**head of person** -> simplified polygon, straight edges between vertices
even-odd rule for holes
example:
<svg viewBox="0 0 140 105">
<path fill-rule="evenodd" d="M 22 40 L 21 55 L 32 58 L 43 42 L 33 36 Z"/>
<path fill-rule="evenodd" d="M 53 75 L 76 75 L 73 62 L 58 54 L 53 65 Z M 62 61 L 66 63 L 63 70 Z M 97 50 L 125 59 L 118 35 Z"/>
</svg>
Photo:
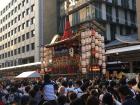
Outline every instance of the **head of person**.
<svg viewBox="0 0 140 105">
<path fill-rule="evenodd" d="M 113 98 L 111 94 L 109 93 L 105 93 L 107 94 L 104 94 L 102 101 L 103 104 L 106 105 L 113 105 Z"/>
<path fill-rule="evenodd" d="M 78 98 L 76 99 L 69 104 L 71 105 L 85 105 L 84 101 L 80 98 Z"/>
<path fill-rule="evenodd" d="M 65 88 L 66 87 L 62 86 L 60 88 L 59 86 L 58 92 L 60 96 L 65 94 Z"/>
<path fill-rule="evenodd" d="M 68 86 L 68 82 L 66 81 L 62 81 L 62 86 L 67 87 Z"/>
<path fill-rule="evenodd" d="M 110 87 L 114 88 L 116 86 L 116 82 L 115 81 L 111 81 L 110 83 Z"/>
<path fill-rule="evenodd" d="M 50 82 L 50 80 L 51 76 L 49 74 L 45 74 L 44 77 L 44 82 L 47 82 L 45 83 Z"/>
<path fill-rule="evenodd" d="M 98 98 L 92 95 L 90 95 L 87 99 L 86 105 L 94 105 L 92 104 L 96 105 L 99 105 L 99 101 Z"/>
<path fill-rule="evenodd" d="M 124 85 L 120 86 L 118 90 L 121 100 L 124 101 L 127 99 L 132 97 L 133 96 L 131 91 L 127 85 Z"/>
<path fill-rule="evenodd" d="M 72 87 L 73 86 L 73 82 L 71 81 L 69 81 L 68 84 L 69 87 Z"/>
<path fill-rule="evenodd" d="M 75 87 L 77 88 L 81 87 L 82 83 L 82 81 L 78 80 L 77 82 L 76 80 Z"/>
<path fill-rule="evenodd" d="M 59 105 L 64 105 L 67 101 L 67 97 L 63 95 L 59 96 L 57 100 Z"/>
<path fill-rule="evenodd" d="M 74 92 L 70 92 L 69 91 L 68 96 L 70 102 L 74 101 L 77 97 L 77 94 Z"/>
</svg>

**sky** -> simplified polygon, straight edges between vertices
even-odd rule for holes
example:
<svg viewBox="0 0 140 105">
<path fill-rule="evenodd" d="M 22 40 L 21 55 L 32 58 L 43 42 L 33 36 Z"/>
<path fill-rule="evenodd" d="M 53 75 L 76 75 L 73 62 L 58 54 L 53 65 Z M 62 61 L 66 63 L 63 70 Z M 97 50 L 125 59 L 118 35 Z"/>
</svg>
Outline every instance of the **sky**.
<svg viewBox="0 0 140 105">
<path fill-rule="evenodd" d="M 6 5 L 6 4 L 10 2 L 12 0 L 0 0 L 0 10 L 2 10 Z"/>
</svg>

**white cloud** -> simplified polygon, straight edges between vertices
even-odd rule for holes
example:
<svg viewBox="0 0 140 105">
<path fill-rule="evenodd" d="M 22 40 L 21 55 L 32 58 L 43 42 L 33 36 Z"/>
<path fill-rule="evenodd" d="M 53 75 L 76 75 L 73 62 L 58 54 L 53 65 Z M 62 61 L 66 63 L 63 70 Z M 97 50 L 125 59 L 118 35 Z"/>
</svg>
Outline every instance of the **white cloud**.
<svg viewBox="0 0 140 105">
<path fill-rule="evenodd" d="M 0 0 L 0 10 L 1 10 L 12 0 Z"/>
</svg>

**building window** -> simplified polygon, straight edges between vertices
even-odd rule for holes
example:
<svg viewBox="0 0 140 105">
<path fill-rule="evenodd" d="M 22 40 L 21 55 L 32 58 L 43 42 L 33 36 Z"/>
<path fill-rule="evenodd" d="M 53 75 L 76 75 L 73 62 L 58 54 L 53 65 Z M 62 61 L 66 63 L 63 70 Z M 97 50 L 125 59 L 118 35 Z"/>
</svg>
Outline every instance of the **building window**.
<svg viewBox="0 0 140 105">
<path fill-rule="evenodd" d="M 22 16 L 24 19 L 25 13 L 25 11 L 22 12 Z"/>
<path fill-rule="evenodd" d="M 14 50 L 14 55 L 17 55 L 17 49 Z"/>
<path fill-rule="evenodd" d="M 24 6 L 25 2 L 25 0 L 22 1 L 22 6 Z"/>
<path fill-rule="evenodd" d="M 7 48 L 7 43 L 5 43 L 5 48 Z"/>
<path fill-rule="evenodd" d="M 33 18 L 35 17 L 31 18 L 31 24 L 34 24 L 35 22 L 35 18 Z"/>
<path fill-rule="evenodd" d="M 15 20 L 11 20 L 11 25 L 13 25 L 14 21 Z"/>
<path fill-rule="evenodd" d="M 25 34 L 23 34 L 22 37 L 22 41 L 26 40 L 25 39 Z"/>
<path fill-rule="evenodd" d="M 18 54 L 20 54 L 21 53 L 21 49 L 19 47 L 18 49 Z"/>
<path fill-rule="evenodd" d="M 31 37 L 34 37 L 35 35 L 35 30 L 32 30 L 31 33 Z"/>
<path fill-rule="evenodd" d="M 13 45 L 13 40 L 11 40 L 11 45 Z"/>
<path fill-rule="evenodd" d="M 30 14 L 29 13 L 29 8 L 27 8 L 26 11 L 26 15 Z"/>
<path fill-rule="evenodd" d="M 8 37 L 10 37 L 10 32 L 8 32 Z"/>
<path fill-rule="evenodd" d="M 31 46 L 31 50 L 34 50 L 35 48 L 35 43 L 32 43 Z"/>
<path fill-rule="evenodd" d="M 25 51 L 25 46 L 23 46 L 22 49 L 22 53 L 26 52 Z"/>
<path fill-rule="evenodd" d="M 21 37 L 19 35 L 18 39 L 18 43 L 22 42 L 21 41 Z"/>
<path fill-rule="evenodd" d="M 15 17 L 14 21 L 15 19 L 15 24 L 17 21 L 17 17 Z"/>
<path fill-rule="evenodd" d="M 10 42 L 8 42 L 8 47 L 10 47 Z"/>
<path fill-rule="evenodd" d="M 30 49 L 29 45 L 26 45 L 26 51 L 28 52 Z"/>
<path fill-rule="evenodd" d="M 25 27 L 25 23 L 22 23 L 22 29 L 26 28 Z"/>
<path fill-rule="evenodd" d="M 21 6 L 21 2 L 18 6 L 18 10 L 20 10 Z"/>
<path fill-rule="evenodd" d="M 7 53 L 5 53 L 5 58 L 7 58 Z"/>
<path fill-rule="evenodd" d="M 35 11 L 34 10 L 34 5 L 35 7 L 34 3 L 31 7 L 31 12 Z"/>
<path fill-rule="evenodd" d="M 29 0 L 26 0 L 26 3 L 29 3 Z"/>
<path fill-rule="evenodd" d="M 30 21 L 28 19 L 26 22 L 26 27 L 29 27 Z"/>
<path fill-rule="evenodd" d="M 13 35 L 13 30 L 11 30 L 11 35 Z"/>
<path fill-rule="evenodd" d="M 14 29 L 15 33 L 14 31 L 15 35 L 17 31 L 17 28 Z"/>
<path fill-rule="evenodd" d="M 14 11 L 13 9 L 11 12 L 11 15 L 13 15 Z"/>
<path fill-rule="evenodd" d="M 21 14 L 18 15 L 18 20 L 22 19 L 21 18 Z"/>
<path fill-rule="evenodd" d="M 30 32 L 26 33 L 26 39 L 29 39 L 30 37 L 30 33 L 28 33 Z"/>
<path fill-rule="evenodd" d="M 17 44 L 17 38 L 14 39 L 14 44 Z"/>
<path fill-rule="evenodd" d="M 116 27 L 115 24 L 112 24 L 111 27 L 110 32 L 111 30 L 111 39 L 114 40 L 115 40 L 116 31 Z"/>
<path fill-rule="evenodd" d="M 112 21 L 112 7 L 108 5 L 107 5 L 106 9 L 107 13 L 107 19 L 108 21 Z"/>
<path fill-rule="evenodd" d="M 11 52 L 11 56 L 13 56 L 13 49 Z"/>
<path fill-rule="evenodd" d="M 17 11 L 17 7 L 15 7 L 15 14 Z"/>
<path fill-rule="evenodd" d="M 18 33 L 21 29 L 21 25 L 19 25 L 18 28 Z"/>
<path fill-rule="evenodd" d="M 10 50 L 8 53 L 8 57 L 10 57 Z"/>
</svg>

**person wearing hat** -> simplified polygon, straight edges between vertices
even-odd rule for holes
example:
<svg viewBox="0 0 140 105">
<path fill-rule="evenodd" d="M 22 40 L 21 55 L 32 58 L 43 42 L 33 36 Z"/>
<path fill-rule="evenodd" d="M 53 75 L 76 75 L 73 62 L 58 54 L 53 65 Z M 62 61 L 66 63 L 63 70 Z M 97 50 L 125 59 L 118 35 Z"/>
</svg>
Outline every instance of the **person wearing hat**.
<svg viewBox="0 0 140 105">
<path fill-rule="evenodd" d="M 123 105 L 140 105 L 140 82 L 135 86 L 132 88 L 136 91 L 136 95 L 132 98 L 124 102 Z"/>
</svg>

